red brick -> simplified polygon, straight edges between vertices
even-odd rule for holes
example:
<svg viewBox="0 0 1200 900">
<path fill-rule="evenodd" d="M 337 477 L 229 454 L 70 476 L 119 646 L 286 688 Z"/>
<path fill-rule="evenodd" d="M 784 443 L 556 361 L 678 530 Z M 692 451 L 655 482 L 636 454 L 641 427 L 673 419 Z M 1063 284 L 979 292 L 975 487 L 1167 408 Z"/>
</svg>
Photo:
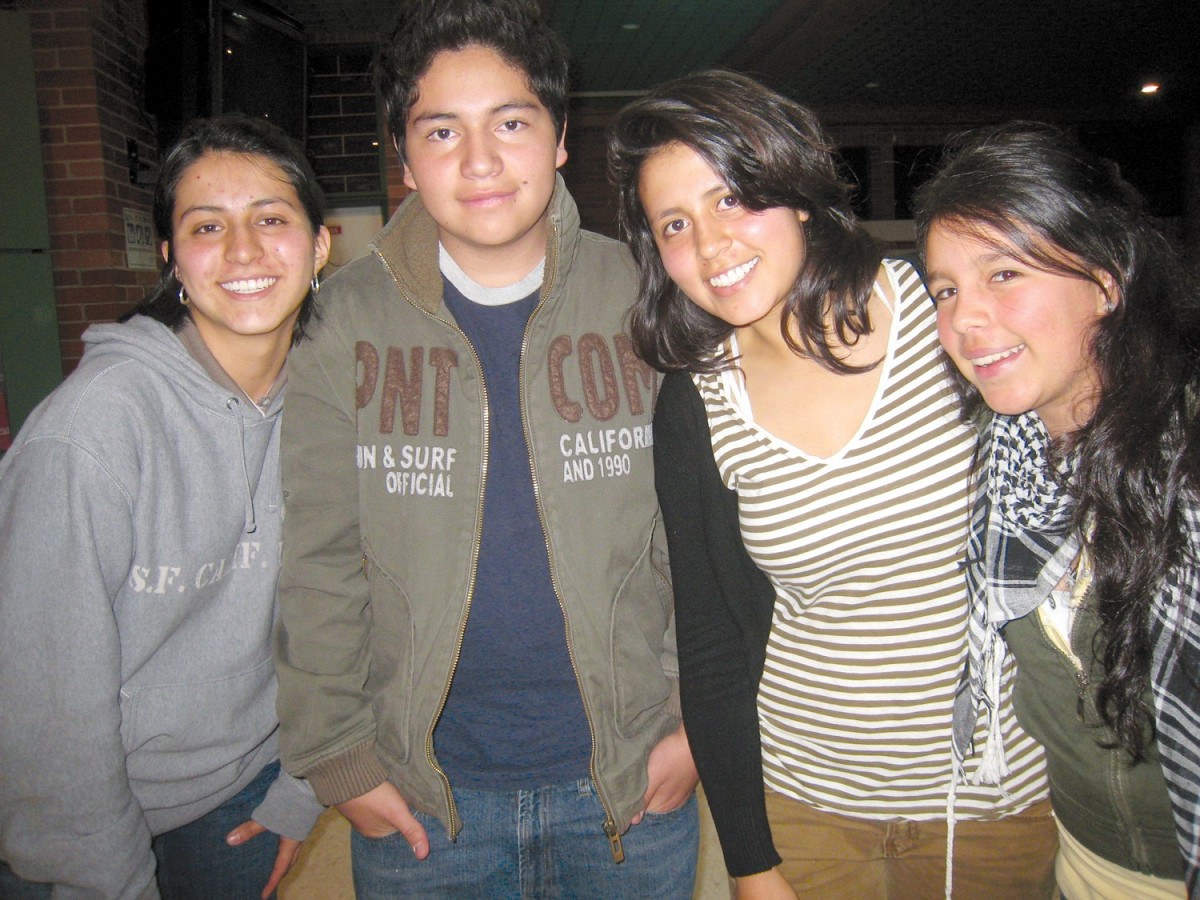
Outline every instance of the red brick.
<svg viewBox="0 0 1200 900">
<path fill-rule="evenodd" d="M 35 48 L 33 54 L 33 64 L 35 72 L 58 67 L 58 58 L 57 51 L 48 48 L 44 49 Z"/>
<path fill-rule="evenodd" d="M 129 311 L 130 305 L 123 297 L 109 302 L 89 304 L 85 309 L 85 314 L 89 322 L 108 321 L 113 321 Z"/>
<path fill-rule="evenodd" d="M 59 161 L 70 162 L 80 160 L 93 160 L 99 156 L 99 146 L 95 143 L 83 143 L 75 144 L 58 142 L 43 148 L 45 157 L 53 161 Z"/>
<path fill-rule="evenodd" d="M 84 29 L 90 25 L 91 17 L 84 9 L 70 9 L 55 12 L 53 16 L 53 24 L 56 29 Z"/>
<path fill-rule="evenodd" d="M 94 124 L 96 120 L 95 109 L 84 106 L 56 106 L 42 110 L 41 122 L 43 127 L 60 126 L 73 126 L 85 124 Z"/>
<path fill-rule="evenodd" d="M 49 145 L 61 144 L 65 142 L 65 128 L 61 127 L 43 127 L 39 129 L 40 136 L 40 140 L 44 148 Z M 44 149 L 42 157 L 46 156 Z"/>
<path fill-rule="evenodd" d="M 86 159 L 71 162 L 69 166 L 71 176 L 75 178 L 92 178 L 101 179 L 105 175 L 103 163 L 96 160 Z"/>
<path fill-rule="evenodd" d="M 101 142 L 102 131 L 98 123 L 91 122 L 83 125 L 71 125 L 66 128 L 66 139 L 70 143 Z"/>
<path fill-rule="evenodd" d="M 93 285 L 64 288 L 60 288 L 57 292 L 57 296 L 60 303 L 66 305 L 77 305 L 81 309 L 92 306 L 97 303 L 110 302 L 117 299 L 117 289 L 107 285 Z"/>
<path fill-rule="evenodd" d="M 47 195 L 77 197 L 105 196 L 105 187 L 102 181 L 98 179 L 61 179 L 47 184 Z"/>
<path fill-rule="evenodd" d="M 40 73 L 37 79 L 38 84 L 51 88 L 72 89 L 86 88 L 93 83 L 93 68 L 80 66 L 82 60 L 76 59 L 74 68 L 61 68 Z"/>
<path fill-rule="evenodd" d="M 56 313 L 59 324 L 83 322 L 85 319 L 82 306 L 71 304 L 63 304 L 61 296 L 61 291 L 58 291 L 59 296 L 56 305 Z"/>
<path fill-rule="evenodd" d="M 81 28 L 73 29 L 62 29 L 57 28 L 40 34 L 37 41 L 39 47 L 64 49 L 69 48 L 91 48 L 91 35 L 89 31 Z"/>
<path fill-rule="evenodd" d="M 77 246 L 79 250 L 105 250 L 124 251 L 125 247 L 123 235 L 117 235 L 100 231 L 96 232 L 77 232 L 76 237 Z"/>
<path fill-rule="evenodd" d="M 73 251 L 76 247 L 76 236 L 74 232 L 62 232 L 55 228 L 51 219 L 50 228 L 50 245 L 53 263 L 56 269 L 60 264 L 59 253 Z"/>
<path fill-rule="evenodd" d="M 93 215 L 89 216 L 73 215 L 71 216 L 55 216 L 54 221 L 54 227 L 62 232 L 100 232 L 100 230 L 107 230 L 113 223 L 107 215 Z"/>
<path fill-rule="evenodd" d="M 51 107 L 62 105 L 63 91 L 56 87 L 47 87 L 40 83 L 40 75 L 35 73 L 35 83 L 37 103 L 39 110 Z"/>
<path fill-rule="evenodd" d="M 94 111 L 96 106 L 98 96 L 94 83 L 90 83 L 84 86 L 64 88 L 61 93 L 61 105 L 68 106 L 85 106 Z"/>
<path fill-rule="evenodd" d="M 93 196 L 89 197 L 77 197 L 72 199 L 72 205 L 71 212 L 82 215 L 86 215 L 100 213 L 107 213 L 109 204 L 107 198 L 100 196 Z"/>
<path fill-rule="evenodd" d="M 64 356 L 67 349 L 68 341 L 78 345 L 78 353 L 82 354 L 82 343 L 78 339 L 86 328 L 86 324 L 82 322 L 60 322 L 59 326 L 60 340 L 63 344 Z"/>
<path fill-rule="evenodd" d="M 57 264 L 66 267 L 71 267 L 79 269 L 91 269 L 109 267 L 114 261 L 112 252 L 97 250 L 63 250 L 58 256 Z"/>
</svg>

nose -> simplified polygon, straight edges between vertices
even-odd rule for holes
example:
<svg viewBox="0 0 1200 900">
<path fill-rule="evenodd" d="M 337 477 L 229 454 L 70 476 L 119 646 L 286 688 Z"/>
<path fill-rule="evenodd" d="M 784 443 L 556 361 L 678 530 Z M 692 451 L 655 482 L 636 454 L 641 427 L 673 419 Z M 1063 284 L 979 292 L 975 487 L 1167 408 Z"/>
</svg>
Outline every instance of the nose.
<svg viewBox="0 0 1200 900">
<path fill-rule="evenodd" d="M 972 329 L 981 327 L 987 323 L 989 316 L 989 308 L 981 292 L 959 287 L 950 305 L 950 309 L 944 311 L 949 313 L 950 325 L 953 331 L 958 334 L 965 334 Z"/>
<path fill-rule="evenodd" d="M 718 219 L 702 216 L 697 218 L 693 224 L 693 235 L 698 255 L 702 258 L 708 260 L 715 259 L 728 248 L 731 242 L 729 235 L 722 222 Z"/>
<path fill-rule="evenodd" d="M 235 225 L 230 228 L 226 251 L 226 255 L 229 260 L 244 264 L 255 261 L 263 255 L 263 246 L 261 236 L 250 226 Z"/>
<path fill-rule="evenodd" d="M 483 178 L 496 173 L 499 168 L 499 156 L 496 152 L 489 135 L 465 135 L 463 143 L 462 170 L 464 177 L 475 178 Z"/>
</svg>

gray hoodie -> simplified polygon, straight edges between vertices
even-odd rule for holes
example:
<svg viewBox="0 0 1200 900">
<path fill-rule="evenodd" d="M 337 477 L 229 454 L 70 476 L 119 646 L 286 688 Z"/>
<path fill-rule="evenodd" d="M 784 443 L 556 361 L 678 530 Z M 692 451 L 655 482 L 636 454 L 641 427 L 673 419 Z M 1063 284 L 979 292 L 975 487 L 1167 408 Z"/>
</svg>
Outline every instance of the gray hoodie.
<svg viewBox="0 0 1200 900">
<path fill-rule="evenodd" d="M 140 315 L 124 325 L 93 326 L 85 335 L 86 352 L 77 370 L 35 410 L 0 465 L 0 857 L 27 880 L 56 883 L 55 897 L 156 898 L 150 837 L 197 819 L 232 797 L 277 757 L 276 682 L 271 656 L 282 517 L 278 446 L 281 396 L 261 412 L 240 395 L 215 383 L 167 327 Z M 282 775 L 253 817 L 272 831 L 304 839 L 321 809 L 305 784 Z"/>
</svg>

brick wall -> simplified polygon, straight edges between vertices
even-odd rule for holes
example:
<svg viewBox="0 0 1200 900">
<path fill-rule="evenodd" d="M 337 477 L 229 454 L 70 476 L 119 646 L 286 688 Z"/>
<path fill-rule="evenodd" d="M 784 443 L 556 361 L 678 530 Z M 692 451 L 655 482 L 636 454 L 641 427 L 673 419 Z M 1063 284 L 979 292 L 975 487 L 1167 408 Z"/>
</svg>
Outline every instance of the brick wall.
<svg viewBox="0 0 1200 900">
<path fill-rule="evenodd" d="M 310 45 L 309 49 L 308 120 L 308 152 L 330 206 L 361 204 L 365 201 L 380 202 L 389 216 L 410 191 L 404 184 L 398 158 L 391 143 L 381 105 L 377 101 L 370 65 L 373 55 L 373 48 Z"/>
<path fill-rule="evenodd" d="M 143 160 L 152 160 L 156 154 L 153 133 L 143 109 L 141 57 L 146 43 L 145 8 L 140 0 L 17 0 L 16 7 L 30 16 L 56 298 L 65 375 L 74 368 L 82 352 L 81 334 L 90 323 L 111 321 L 142 298 L 158 273 L 127 268 L 123 209 L 130 208 L 150 213 L 151 189 L 129 183 L 126 140 L 136 140 Z"/>
<path fill-rule="evenodd" d="M 382 193 L 379 141 L 375 93 L 369 70 L 371 53 L 369 49 L 323 47 L 310 47 L 308 54 L 309 75 L 307 104 L 308 152 L 322 188 L 328 197 Z"/>
</svg>

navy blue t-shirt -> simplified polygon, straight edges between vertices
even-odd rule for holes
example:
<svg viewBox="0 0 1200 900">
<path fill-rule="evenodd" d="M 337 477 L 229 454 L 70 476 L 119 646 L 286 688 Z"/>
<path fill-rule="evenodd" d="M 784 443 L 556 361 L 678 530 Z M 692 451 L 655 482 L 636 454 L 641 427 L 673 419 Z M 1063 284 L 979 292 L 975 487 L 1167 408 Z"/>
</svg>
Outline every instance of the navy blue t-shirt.
<svg viewBox="0 0 1200 900">
<path fill-rule="evenodd" d="M 567 648 L 563 613 L 552 585 L 546 543 L 535 501 L 529 456 L 520 408 L 519 361 L 524 331 L 539 294 L 496 307 L 472 302 L 444 279 L 444 300 L 481 360 L 489 408 L 489 440 L 482 535 L 477 574 L 461 653 L 447 702 L 434 733 L 435 754 L 453 784 L 476 789 L 524 789 L 588 777 L 592 739 Z"/>
</svg>

